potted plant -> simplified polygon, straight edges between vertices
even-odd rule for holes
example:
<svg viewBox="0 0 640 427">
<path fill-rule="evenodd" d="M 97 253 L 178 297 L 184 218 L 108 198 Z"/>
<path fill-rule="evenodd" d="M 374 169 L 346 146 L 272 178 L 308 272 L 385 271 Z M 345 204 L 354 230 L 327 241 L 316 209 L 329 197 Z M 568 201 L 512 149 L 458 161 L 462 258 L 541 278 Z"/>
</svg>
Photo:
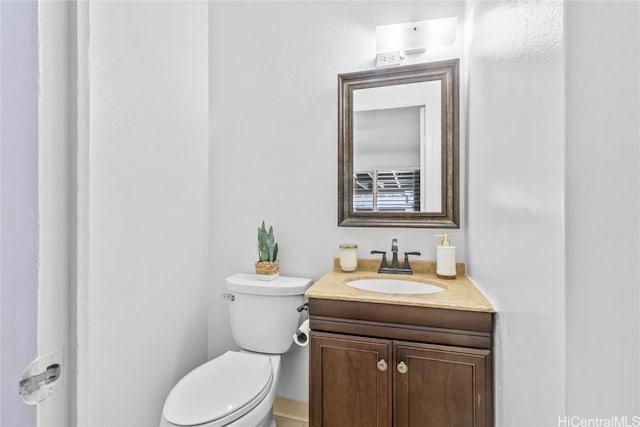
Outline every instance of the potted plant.
<svg viewBox="0 0 640 427">
<path fill-rule="evenodd" d="M 266 280 L 274 280 L 279 274 L 279 261 L 277 260 L 278 250 L 278 244 L 276 244 L 272 225 L 270 226 L 268 231 L 267 231 L 264 220 L 258 230 L 258 247 L 259 259 L 255 264 L 255 270 L 259 279 Z"/>
</svg>

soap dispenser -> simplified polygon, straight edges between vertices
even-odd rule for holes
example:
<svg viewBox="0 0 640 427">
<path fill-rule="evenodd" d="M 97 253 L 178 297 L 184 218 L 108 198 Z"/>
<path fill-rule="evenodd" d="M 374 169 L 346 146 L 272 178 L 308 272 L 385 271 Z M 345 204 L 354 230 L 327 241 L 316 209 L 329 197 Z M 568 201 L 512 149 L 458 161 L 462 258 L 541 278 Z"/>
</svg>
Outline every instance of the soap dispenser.
<svg viewBox="0 0 640 427">
<path fill-rule="evenodd" d="M 442 237 L 442 243 L 436 249 L 436 273 L 438 277 L 446 279 L 456 279 L 456 267 L 455 246 L 452 246 L 448 238 L 448 233 L 444 233 L 441 235 L 437 235 L 437 237 Z"/>
</svg>

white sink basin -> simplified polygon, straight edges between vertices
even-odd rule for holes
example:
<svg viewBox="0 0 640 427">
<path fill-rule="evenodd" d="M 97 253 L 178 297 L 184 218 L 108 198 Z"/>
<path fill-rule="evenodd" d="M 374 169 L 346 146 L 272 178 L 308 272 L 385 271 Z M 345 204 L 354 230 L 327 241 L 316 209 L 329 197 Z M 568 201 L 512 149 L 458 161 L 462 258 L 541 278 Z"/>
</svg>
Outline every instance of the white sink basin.
<svg viewBox="0 0 640 427">
<path fill-rule="evenodd" d="M 346 282 L 346 285 L 355 288 L 375 292 L 393 294 L 428 294 L 441 292 L 446 290 L 437 286 L 418 282 L 399 279 L 388 279 L 358 279 Z"/>
</svg>

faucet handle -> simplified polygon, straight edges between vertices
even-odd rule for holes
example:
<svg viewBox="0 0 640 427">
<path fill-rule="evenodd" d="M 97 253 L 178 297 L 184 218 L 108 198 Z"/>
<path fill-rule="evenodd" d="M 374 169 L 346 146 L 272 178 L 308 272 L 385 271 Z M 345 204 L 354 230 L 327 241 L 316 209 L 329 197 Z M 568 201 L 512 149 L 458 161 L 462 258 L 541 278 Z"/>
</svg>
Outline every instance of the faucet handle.
<svg viewBox="0 0 640 427">
<path fill-rule="evenodd" d="M 413 252 L 404 252 L 404 258 L 403 267 L 401 268 L 411 270 L 411 268 L 409 262 L 409 255 L 421 256 L 421 253 L 416 251 L 411 251 Z"/>
<path fill-rule="evenodd" d="M 387 267 L 386 255 L 386 251 L 373 250 L 369 253 L 374 254 L 382 254 L 382 258 L 379 270 Z"/>
<path fill-rule="evenodd" d="M 392 244 L 391 249 L 393 252 L 397 252 L 398 248 L 398 242 L 397 238 L 393 238 L 392 240 Z"/>
</svg>

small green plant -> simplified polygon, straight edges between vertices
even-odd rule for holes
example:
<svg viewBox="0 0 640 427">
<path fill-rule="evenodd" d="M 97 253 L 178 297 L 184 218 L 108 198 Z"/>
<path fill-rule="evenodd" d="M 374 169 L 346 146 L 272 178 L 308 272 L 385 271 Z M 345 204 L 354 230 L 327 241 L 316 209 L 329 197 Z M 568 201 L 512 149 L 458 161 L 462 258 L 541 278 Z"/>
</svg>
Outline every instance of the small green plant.
<svg viewBox="0 0 640 427">
<path fill-rule="evenodd" d="M 274 262 L 277 260 L 278 250 L 278 244 L 276 244 L 272 225 L 270 226 L 268 232 L 265 226 L 265 222 L 263 220 L 261 227 L 258 228 L 258 244 L 259 262 Z"/>
</svg>

